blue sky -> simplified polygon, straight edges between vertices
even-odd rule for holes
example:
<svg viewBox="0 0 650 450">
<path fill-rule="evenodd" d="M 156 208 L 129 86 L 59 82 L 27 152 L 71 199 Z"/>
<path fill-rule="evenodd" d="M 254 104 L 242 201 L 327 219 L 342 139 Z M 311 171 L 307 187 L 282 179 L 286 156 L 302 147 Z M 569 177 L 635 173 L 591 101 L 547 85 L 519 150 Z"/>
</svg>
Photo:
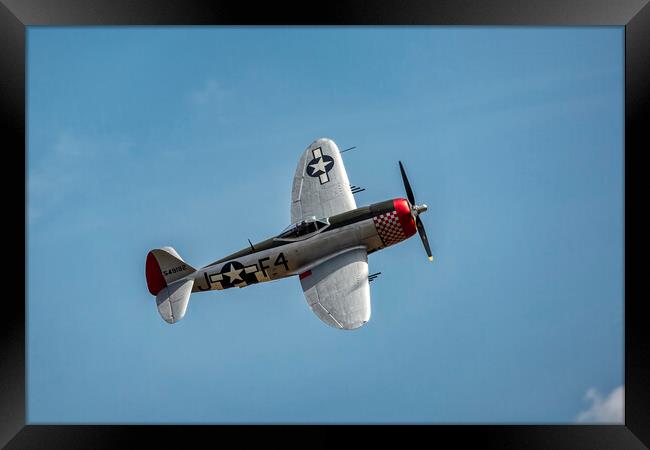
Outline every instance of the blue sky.
<svg viewBox="0 0 650 450">
<path fill-rule="evenodd" d="M 33 423 L 350 423 L 421 422 L 448 423 L 564 423 L 618 420 L 623 389 L 623 28 L 416 27 L 310 28 L 236 27 L 70 28 L 28 27 L 28 376 L 28 422 Z M 368 189 L 356 196 L 358 206 L 404 195 L 396 160 L 403 159 L 418 200 L 430 205 L 424 219 L 436 259 L 430 264 L 417 237 L 370 256 L 370 271 L 383 273 L 371 286 L 373 316 L 367 326 L 350 333 L 326 327 L 309 309 L 296 278 L 234 290 L 194 294 L 183 322 L 170 326 L 159 317 L 144 278 L 145 256 L 151 248 L 171 245 L 195 268 L 281 231 L 289 222 L 291 179 L 301 152 L 317 137 L 332 137 L 341 148 L 358 146 L 344 158 L 351 183 Z"/>
</svg>

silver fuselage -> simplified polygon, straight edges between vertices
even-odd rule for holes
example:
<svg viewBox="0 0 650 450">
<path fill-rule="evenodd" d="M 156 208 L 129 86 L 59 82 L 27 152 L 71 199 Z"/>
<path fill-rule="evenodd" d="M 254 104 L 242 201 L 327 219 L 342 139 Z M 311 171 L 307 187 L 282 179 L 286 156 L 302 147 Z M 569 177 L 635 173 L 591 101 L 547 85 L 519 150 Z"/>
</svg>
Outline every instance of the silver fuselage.
<svg viewBox="0 0 650 450">
<path fill-rule="evenodd" d="M 228 256 L 196 271 L 192 276 L 195 280 L 192 292 L 226 289 L 232 287 L 241 287 L 301 274 L 339 253 L 356 246 L 364 246 L 369 254 L 397 242 L 385 240 L 378 229 L 377 217 L 393 212 L 392 199 L 341 214 L 329 218 L 330 225 L 311 234 L 293 239 L 271 238 Z"/>
</svg>

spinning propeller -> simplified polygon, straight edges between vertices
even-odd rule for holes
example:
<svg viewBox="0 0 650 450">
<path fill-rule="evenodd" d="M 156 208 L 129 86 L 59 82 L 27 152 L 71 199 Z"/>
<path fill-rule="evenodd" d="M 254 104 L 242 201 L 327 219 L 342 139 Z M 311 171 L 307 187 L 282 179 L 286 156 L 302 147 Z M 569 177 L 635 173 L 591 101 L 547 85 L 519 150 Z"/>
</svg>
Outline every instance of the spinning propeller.
<svg viewBox="0 0 650 450">
<path fill-rule="evenodd" d="M 426 204 L 418 205 L 416 203 L 413 191 L 406 175 L 402 162 L 399 161 L 400 170 L 411 211 L 411 214 L 415 221 L 416 226 L 429 260 L 432 262 L 433 258 L 429 243 L 424 226 L 419 216 L 423 212 L 427 211 L 428 208 Z"/>
</svg>

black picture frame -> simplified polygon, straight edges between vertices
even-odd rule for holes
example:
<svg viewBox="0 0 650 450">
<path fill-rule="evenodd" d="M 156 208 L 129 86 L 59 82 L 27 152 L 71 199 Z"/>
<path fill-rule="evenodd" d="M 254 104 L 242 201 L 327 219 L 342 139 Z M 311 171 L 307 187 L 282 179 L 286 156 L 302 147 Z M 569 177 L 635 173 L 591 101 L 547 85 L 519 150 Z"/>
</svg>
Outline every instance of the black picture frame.
<svg viewBox="0 0 650 450">
<path fill-rule="evenodd" d="M 590 448 L 641 449 L 650 445 L 650 340 L 645 324 L 644 297 L 639 286 L 644 268 L 639 253 L 646 247 L 637 240 L 640 236 L 639 203 L 632 196 L 643 189 L 640 158 L 648 144 L 648 103 L 650 55 L 650 7 L 647 0 L 576 0 L 566 1 L 466 0 L 390 2 L 345 1 L 313 3 L 309 9 L 301 4 L 263 2 L 253 5 L 231 1 L 204 1 L 189 0 L 173 3 L 161 0 L 2 0 L 0 7 L 0 99 L 5 149 L 4 201 L 16 202 L 15 209 L 24 213 L 5 214 L 4 229 L 9 241 L 19 241 L 14 236 L 23 236 L 25 245 L 5 260 L 5 284 L 13 284 L 15 261 L 23 262 L 22 292 L 6 294 L 2 300 L 3 323 L 0 328 L 0 444 L 10 449 L 45 448 L 109 448 L 132 447 L 135 439 L 146 439 L 148 445 L 172 446 L 176 441 L 187 447 L 187 439 L 199 439 L 215 444 L 234 437 L 240 447 L 261 436 L 274 433 L 285 444 L 297 435 L 283 426 L 257 426 L 253 433 L 247 427 L 154 425 L 150 426 L 109 425 L 61 426 L 26 425 L 25 366 L 25 305 L 27 285 L 26 183 L 21 198 L 19 184 L 12 177 L 19 167 L 26 178 L 25 93 L 26 27 L 42 25 L 175 25 L 233 24 L 244 25 L 484 25 L 561 26 L 616 25 L 625 27 L 625 396 L 625 425 L 437 425 L 409 427 L 408 437 L 415 431 L 428 442 L 453 441 L 454 446 L 468 444 L 491 448 Z M 361 430 L 356 440 L 363 443 L 370 437 L 382 437 L 387 430 L 405 431 L 405 426 Z M 333 439 L 348 426 L 319 435 Z M 311 430 L 313 426 L 300 426 L 300 430 Z"/>
</svg>

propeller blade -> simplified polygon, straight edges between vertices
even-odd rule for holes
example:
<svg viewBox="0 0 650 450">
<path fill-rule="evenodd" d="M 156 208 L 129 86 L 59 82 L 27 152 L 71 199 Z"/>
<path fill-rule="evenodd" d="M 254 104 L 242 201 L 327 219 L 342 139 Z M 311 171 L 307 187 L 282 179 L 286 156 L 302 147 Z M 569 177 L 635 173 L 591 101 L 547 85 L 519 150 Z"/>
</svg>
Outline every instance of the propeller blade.
<svg viewBox="0 0 650 450">
<path fill-rule="evenodd" d="M 405 172 L 403 165 L 401 161 L 399 161 L 399 164 L 404 186 L 406 191 L 407 197 L 411 205 L 415 205 L 415 198 L 411 187 Z"/>
<path fill-rule="evenodd" d="M 424 226 L 419 216 L 417 216 L 416 221 L 416 226 L 423 244 L 429 260 L 432 262 L 433 258 L 429 243 Z"/>
</svg>

